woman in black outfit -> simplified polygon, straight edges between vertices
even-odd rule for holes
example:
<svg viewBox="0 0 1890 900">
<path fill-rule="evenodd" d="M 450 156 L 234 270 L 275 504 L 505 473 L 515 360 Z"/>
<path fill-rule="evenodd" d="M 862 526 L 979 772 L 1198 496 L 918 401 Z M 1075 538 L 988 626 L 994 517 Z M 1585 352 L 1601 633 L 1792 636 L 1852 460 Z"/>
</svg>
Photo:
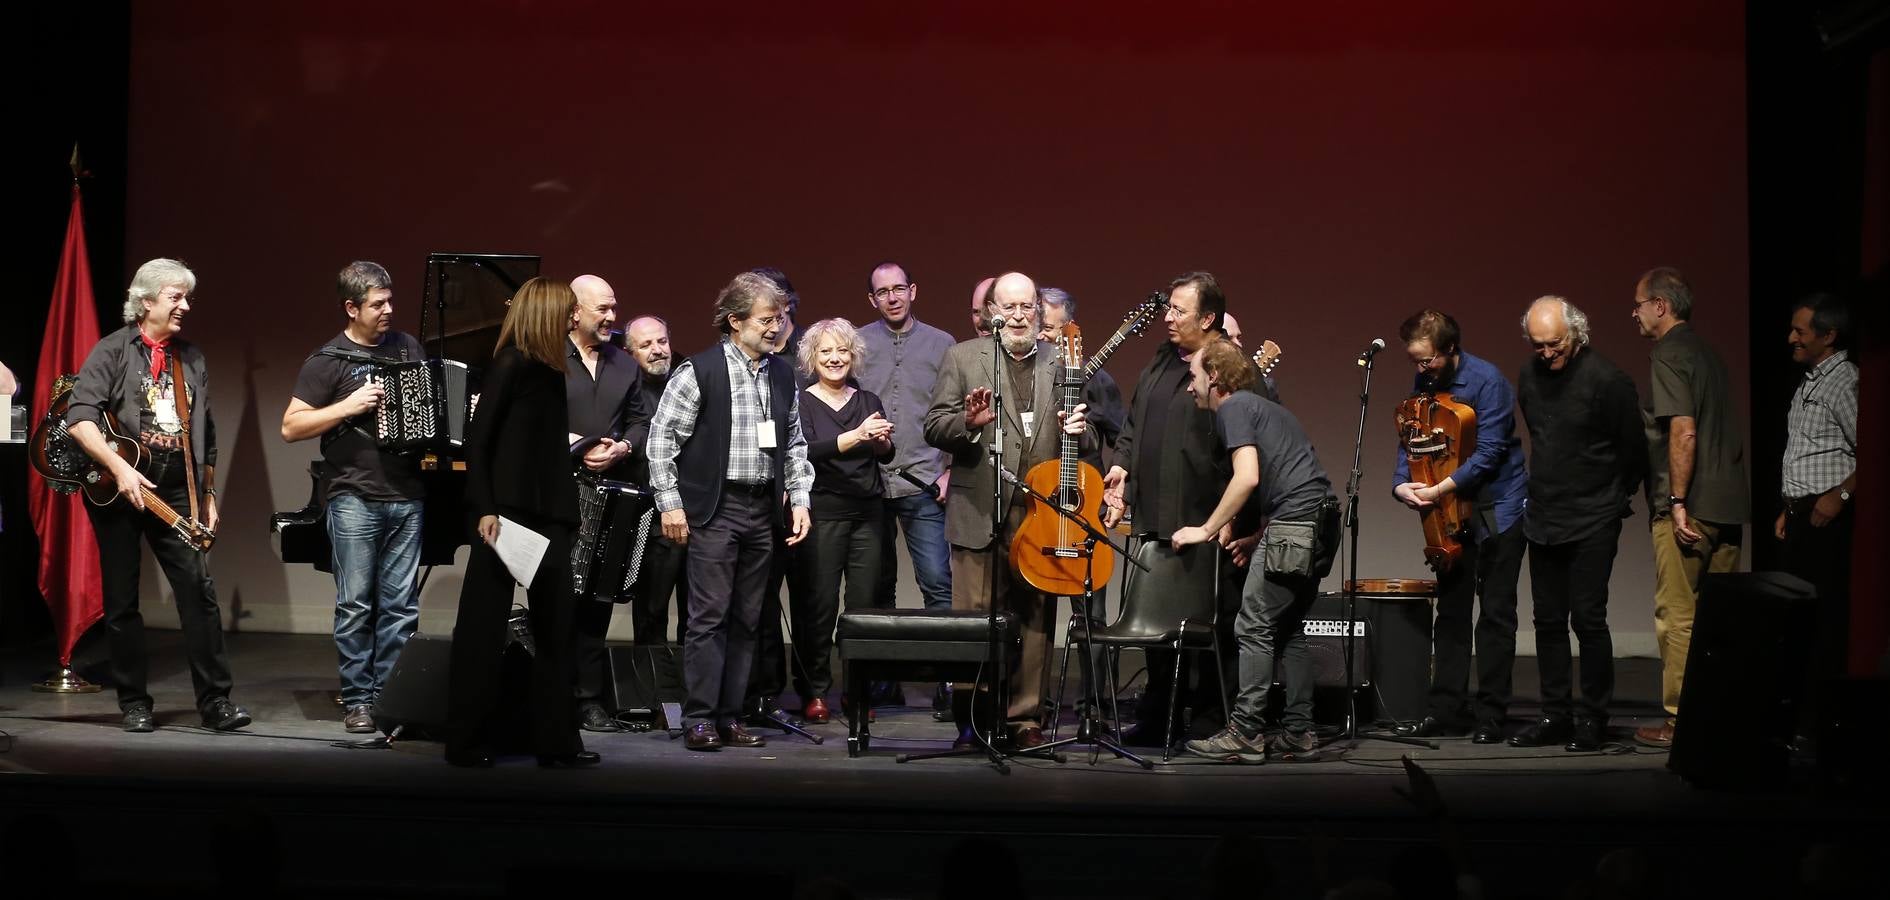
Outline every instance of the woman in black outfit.
<svg viewBox="0 0 1890 900">
<path fill-rule="evenodd" d="M 574 684 L 575 603 L 571 589 L 570 549 L 579 514 L 568 443 L 563 351 L 576 298 L 568 284 L 540 277 L 525 283 L 510 303 L 466 440 L 467 480 L 465 504 L 477 532 L 459 602 L 452 649 L 446 759 L 456 766 L 490 766 L 506 731 L 523 726 L 541 767 L 595 765 L 600 756 L 583 750 L 571 697 Z M 501 532 L 500 516 L 545 536 L 550 542 L 528 590 L 530 625 L 535 646 L 528 693 L 529 723 L 514 722 L 503 708 L 502 662 L 508 642 L 514 580 L 492 547 Z"/>
<path fill-rule="evenodd" d="M 797 564 L 811 567 L 812 601 L 793 610 L 794 650 L 801 664 L 795 669 L 796 689 L 804 704 L 804 720 L 823 724 L 831 719 L 825 696 L 832 686 L 830 660 L 842 581 L 847 609 L 872 607 L 880 569 L 883 484 L 879 465 L 893 459 L 892 422 L 885 417 L 882 399 L 852 383 L 853 370 L 864 354 L 864 345 L 854 326 L 844 318 L 820 320 L 806 330 L 798 350 L 801 370 L 817 379 L 803 390 L 798 406 L 809 459 L 816 473 L 811 495 L 814 539 L 797 557 Z"/>
</svg>

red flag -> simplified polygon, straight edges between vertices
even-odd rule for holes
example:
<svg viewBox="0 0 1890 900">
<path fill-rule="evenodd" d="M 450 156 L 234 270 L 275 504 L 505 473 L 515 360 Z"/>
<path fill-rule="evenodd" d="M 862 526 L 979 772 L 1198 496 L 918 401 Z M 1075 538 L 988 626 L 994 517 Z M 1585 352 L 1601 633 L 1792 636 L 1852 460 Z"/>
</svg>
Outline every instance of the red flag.
<svg viewBox="0 0 1890 900">
<path fill-rule="evenodd" d="M 50 608 L 58 634 L 59 664 L 69 667 L 75 642 L 103 615 L 99 551 L 79 494 L 54 493 L 43 478 L 29 478 L 28 495 L 30 514 L 41 545 L 37 583 Z M 58 376 L 76 374 L 100 338 L 85 242 L 79 186 L 75 182 L 67 229 L 33 388 L 32 409 L 35 423 L 42 420 L 51 403 L 51 388 Z"/>
</svg>

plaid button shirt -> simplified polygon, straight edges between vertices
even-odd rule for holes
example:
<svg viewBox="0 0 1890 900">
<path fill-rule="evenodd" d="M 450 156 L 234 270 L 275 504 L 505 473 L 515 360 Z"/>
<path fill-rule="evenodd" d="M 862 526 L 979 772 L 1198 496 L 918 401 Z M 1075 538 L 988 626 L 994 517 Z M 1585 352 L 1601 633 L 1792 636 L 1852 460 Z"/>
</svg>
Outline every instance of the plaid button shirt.
<svg viewBox="0 0 1890 900">
<path fill-rule="evenodd" d="M 721 345 L 730 383 L 731 429 L 726 480 L 755 484 L 766 483 L 771 477 L 771 462 L 756 438 L 758 424 L 770 420 L 771 399 L 767 372 L 770 365 L 785 365 L 785 361 L 770 355 L 754 365 L 731 341 L 723 340 Z M 684 362 L 672 374 L 651 423 L 647 446 L 651 488 L 655 491 L 658 510 L 666 511 L 682 508 L 676 460 L 681 447 L 694 433 L 702 404 L 700 386 L 691 364 Z M 788 439 L 783 469 L 791 507 L 808 507 L 813 474 L 799 420 L 797 390 L 790 392 L 790 408 L 786 411 Z"/>
<path fill-rule="evenodd" d="M 1789 500 L 1824 493 L 1841 483 L 1856 469 L 1856 430 L 1858 414 L 1858 367 L 1849 363 L 1847 351 L 1839 351 L 1806 372 L 1804 379 L 1793 395 L 1789 410 L 1787 442 L 1783 456 L 1782 495 Z"/>
</svg>

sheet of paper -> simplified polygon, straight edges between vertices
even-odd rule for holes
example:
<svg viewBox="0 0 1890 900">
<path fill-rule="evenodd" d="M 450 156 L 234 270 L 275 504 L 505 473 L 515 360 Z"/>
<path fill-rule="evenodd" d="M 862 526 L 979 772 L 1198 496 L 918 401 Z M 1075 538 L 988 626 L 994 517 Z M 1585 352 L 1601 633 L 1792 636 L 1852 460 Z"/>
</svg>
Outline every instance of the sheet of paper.
<svg viewBox="0 0 1890 900">
<path fill-rule="evenodd" d="M 549 544 L 547 537 L 501 515 L 498 540 L 493 548 L 516 581 L 529 589 Z"/>
</svg>

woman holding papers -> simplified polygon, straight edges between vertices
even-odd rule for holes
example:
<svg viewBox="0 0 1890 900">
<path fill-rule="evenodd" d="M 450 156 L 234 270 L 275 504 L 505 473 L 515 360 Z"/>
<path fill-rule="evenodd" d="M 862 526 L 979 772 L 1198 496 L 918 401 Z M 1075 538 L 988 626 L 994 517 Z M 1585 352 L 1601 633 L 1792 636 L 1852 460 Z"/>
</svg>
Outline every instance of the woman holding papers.
<svg viewBox="0 0 1890 900">
<path fill-rule="evenodd" d="M 524 283 L 509 305 L 464 446 L 467 465 L 466 510 L 477 527 L 453 633 L 446 759 L 456 766 L 490 766 L 503 738 L 526 737 L 541 767 L 595 765 L 600 756 L 583 750 L 573 705 L 575 616 L 569 553 L 579 515 L 567 441 L 564 357 L 576 297 L 567 283 L 540 277 Z M 515 582 L 526 583 L 530 626 L 535 645 L 525 722 L 511 721 L 499 706 L 504 692 L 501 675 Z"/>
</svg>

